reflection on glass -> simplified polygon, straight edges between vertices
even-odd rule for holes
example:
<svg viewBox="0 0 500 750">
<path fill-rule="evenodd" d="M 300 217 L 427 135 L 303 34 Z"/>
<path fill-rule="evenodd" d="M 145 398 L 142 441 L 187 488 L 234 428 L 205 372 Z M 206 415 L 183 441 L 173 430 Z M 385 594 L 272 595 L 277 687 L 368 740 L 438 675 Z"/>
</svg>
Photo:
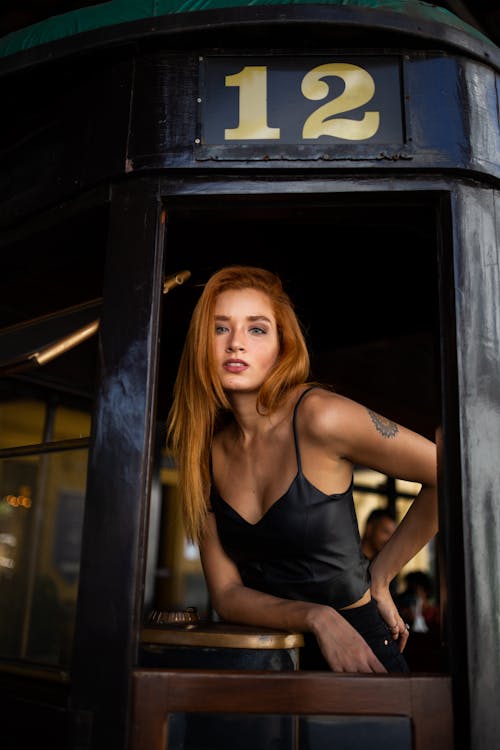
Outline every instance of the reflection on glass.
<svg viewBox="0 0 500 750">
<path fill-rule="evenodd" d="M 354 472 L 354 482 L 355 488 L 353 494 L 358 524 L 361 534 L 365 527 L 368 516 L 375 508 L 388 508 L 388 480 L 387 476 L 379 472 L 363 467 L 357 467 Z M 402 589 L 404 579 L 407 573 L 414 570 L 424 570 L 434 577 L 434 539 L 413 557 L 402 569 L 397 580 L 398 592 Z M 414 498 L 418 493 L 421 487 L 419 483 L 396 479 L 394 484 L 396 495 L 394 499 L 396 521 L 400 522 L 410 507 Z"/>
<path fill-rule="evenodd" d="M 153 607 L 161 611 L 176 610 L 183 610 L 188 607 L 196 607 L 202 619 L 208 617 L 208 594 L 197 545 L 187 540 L 184 530 L 180 505 L 177 489 L 177 471 L 171 464 L 168 456 L 164 456 L 160 473 L 161 491 L 161 510 L 156 581 Z"/>
<path fill-rule="evenodd" d="M 385 750 L 389 748 L 396 748 L 400 750 L 411 750 L 413 746 L 411 722 L 410 717 L 398 716 L 308 716 L 299 718 L 299 740 L 298 745 L 301 750 L 338 750 L 354 748 L 363 748 L 363 750 Z"/>
<path fill-rule="evenodd" d="M 63 440 L 87 437 L 90 435 L 91 420 L 90 414 L 85 412 L 62 407 L 58 407 L 55 414 L 52 440 Z"/>
<path fill-rule="evenodd" d="M 29 457 L 20 459 L 8 459 L 0 462 L 0 607 L 2 614 L 0 621 L 0 655 L 15 656 L 20 654 L 22 638 L 24 601 L 27 581 L 27 564 L 33 517 L 33 499 L 36 494 L 36 488 L 39 466 L 38 459 Z"/>
<path fill-rule="evenodd" d="M 42 454 L 34 457 L 6 458 L 0 461 L 0 611 L 0 657 L 26 659 L 36 662 L 64 667 L 69 665 L 77 593 L 81 538 L 87 470 L 87 449 Z"/>
<path fill-rule="evenodd" d="M 412 731 L 410 718 L 402 716 L 330 716 L 259 715 L 216 713 L 172 713 L 168 720 L 168 750 L 257 750 L 348 750 L 359 747 L 365 750 L 386 750 L 388 746 L 401 750 L 412 750 Z"/>
<path fill-rule="evenodd" d="M 0 448 L 9 448 L 15 446 L 33 445 L 42 442 L 44 426 L 46 415 L 46 406 L 43 402 L 22 398 L 0 402 Z"/>
<path fill-rule="evenodd" d="M 176 713 L 169 716 L 168 725 L 168 750 L 296 750 L 297 722 L 294 716 L 227 714 Z"/>
</svg>

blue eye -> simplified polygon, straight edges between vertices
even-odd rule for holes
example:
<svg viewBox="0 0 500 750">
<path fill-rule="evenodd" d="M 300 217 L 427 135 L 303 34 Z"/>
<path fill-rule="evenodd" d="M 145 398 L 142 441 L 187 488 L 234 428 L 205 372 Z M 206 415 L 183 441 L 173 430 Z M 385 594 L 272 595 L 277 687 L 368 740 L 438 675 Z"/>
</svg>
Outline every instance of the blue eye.
<svg viewBox="0 0 500 750">
<path fill-rule="evenodd" d="M 255 333 L 259 335 L 265 335 L 267 332 L 267 330 L 260 327 L 255 326 L 249 329 L 251 333 Z"/>
<path fill-rule="evenodd" d="M 219 335 L 227 332 L 228 330 L 228 328 L 224 326 L 220 325 L 218 325 L 215 327 L 215 331 L 216 335 Z"/>
</svg>

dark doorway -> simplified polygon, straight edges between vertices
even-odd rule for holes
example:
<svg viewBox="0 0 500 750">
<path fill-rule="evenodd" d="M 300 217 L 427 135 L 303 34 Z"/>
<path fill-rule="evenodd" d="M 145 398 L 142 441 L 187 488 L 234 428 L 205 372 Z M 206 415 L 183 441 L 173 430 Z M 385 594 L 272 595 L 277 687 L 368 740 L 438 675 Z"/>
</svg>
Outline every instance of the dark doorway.
<svg viewBox="0 0 500 750">
<path fill-rule="evenodd" d="M 166 275 L 188 268 L 192 275 L 183 288 L 165 297 L 160 386 L 160 419 L 168 407 L 176 365 L 193 307 L 209 274 L 226 264 L 239 263 L 263 266 L 278 273 L 292 298 L 306 334 L 312 356 L 313 378 L 331 384 L 336 390 L 433 439 L 439 420 L 435 353 L 438 336 L 437 288 L 438 218 L 436 197 L 426 194 L 388 194 L 358 193 L 323 196 L 205 198 L 195 201 L 177 200 L 167 203 Z"/>
<path fill-rule="evenodd" d="M 420 193 L 378 194 L 357 193 L 322 196 L 208 197 L 167 201 L 165 276 L 189 269 L 191 276 L 184 284 L 164 297 L 158 404 L 158 459 L 164 444 L 164 432 L 177 366 L 191 313 L 209 275 L 226 264 L 260 265 L 278 273 L 295 305 L 311 351 L 312 379 L 325 383 L 383 415 L 434 440 L 440 423 L 439 364 L 438 260 L 440 237 L 440 196 Z M 155 544 L 159 550 L 153 598 L 158 609 L 198 606 L 205 615 L 208 600 L 196 553 L 179 540 L 178 511 L 174 478 L 166 474 L 175 468 L 164 453 L 161 457 L 162 487 Z M 438 632 L 419 640 L 425 642 L 410 664 L 414 671 L 443 671 L 442 635 Z M 377 487 L 377 499 L 402 515 L 412 498 L 388 482 Z M 362 473 L 356 475 L 358 523 L 362 526 L 365 506 L 373 492 Z M 425 568 L 431 577 L 437 604 L 440 588 L 437 549 L 431 544 Z M 404 588 L 404 570 L 399 587 Z"/>
</svg>

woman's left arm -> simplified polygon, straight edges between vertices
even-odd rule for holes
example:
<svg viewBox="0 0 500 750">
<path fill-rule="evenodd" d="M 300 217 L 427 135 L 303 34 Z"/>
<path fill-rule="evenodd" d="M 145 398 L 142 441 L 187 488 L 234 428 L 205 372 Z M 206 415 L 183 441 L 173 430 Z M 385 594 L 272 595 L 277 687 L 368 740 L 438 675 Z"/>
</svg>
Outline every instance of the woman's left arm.
<svg viewBox="0 0 500 750">
<path fill-rule="evenodd" d="M 392 631 L 393 638 L 400 638 L 400 650 L 404 649 L 408 636 L 408 631 L 395 605 L 389 590 L 389 583 L 401 569 L 437 532 L 437 493 L 436 486 L 428 486 L 423 484 L 421 490 L 414 500 L 398 527 L 371 564 L 370 568 L 372 597 L 376 600 L 380 612 Z"/>
<path fill-rule="evenodd" d="M 389 584 L 405 564 L 417 554 L 438 531 L 437 466 L 437 450 L 434 442 L 378 414 L 362 405 L 337 395 L 330 412 L 330 435 L 337 455 L 355 464 L 374 469 L 393 477 L 420 483 L 421 489 L 394 533 L 371 564 L 371 592 L 383 617 L 392 630 L 394 638 L 400 638 L 401 651 L 406 644 L 408 633 L 389 592 Z M 323 419 L 327 416 L 323 410 Z"/>
</svg>

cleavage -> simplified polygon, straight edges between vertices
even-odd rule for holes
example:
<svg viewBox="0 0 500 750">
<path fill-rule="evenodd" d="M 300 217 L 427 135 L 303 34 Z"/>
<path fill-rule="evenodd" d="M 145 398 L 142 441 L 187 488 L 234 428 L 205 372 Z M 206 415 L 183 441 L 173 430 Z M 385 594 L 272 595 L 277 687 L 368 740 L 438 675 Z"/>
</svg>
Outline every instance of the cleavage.
<svg viewBox="0 0 500 750">
<path fill-rule="evenodd" d="M 256 526 L 277 506 L 288 497 L 292 489 L 298 478 L 298 473 L 296 473 L 283 493 L 272 502 L 263 506 L 255 514 L 242 514 L 232 502 L 228 502 L 219 492 L 219 496 L 224 503 L 237 515 L 250 526 Z"/>
</svg>

